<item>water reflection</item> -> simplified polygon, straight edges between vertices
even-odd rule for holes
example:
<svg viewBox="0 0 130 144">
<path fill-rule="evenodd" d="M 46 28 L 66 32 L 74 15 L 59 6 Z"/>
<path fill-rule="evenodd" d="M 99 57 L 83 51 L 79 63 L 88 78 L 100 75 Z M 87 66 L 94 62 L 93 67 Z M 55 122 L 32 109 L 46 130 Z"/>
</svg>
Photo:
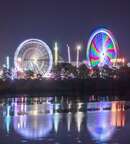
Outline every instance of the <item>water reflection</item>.
<svg viewBox="0 0 130 144">
<path fill-rule="evenodd" d="M 8 134 L 10 130 L 11 120 L 10 112 L 11 106 L 7 106 L 6 109 L 7 113 L 6 113 L 5 118 L 6 130 Z"/>
<path fill-rule="evenodd" d="M 75 116 L 76 124 L 78 132 L 80 132 L 82 123 L 83 122 L 84 114 L 83 112 L 78 112 L 80 111 L 76 112 Z"/>
<path fill-rule="evenodd" d="M 36 139 L 38 138 L 45 137 L 49 134 L 52 129 L 52 116 L 47 114 L 45 117 L 45 115 L 41 116 L 19 116 L 15 117 L 13 123 L 15 131 L 25 138 L 30 139 Z"/>
<path fill-rule="evenodd" d="M 124 101 L 120 102 L 114 101 L 116 102 L 112 102 L 112 109 L 111 107 L 112 115 L 112 125 L 118 127 L 124 127 L 125 125 L 125 102 Z"/>
<path fill-rule="evenodd" d="M 125 101 L 111 101 L 113 102 L 103 101 L 95 102 L 94 97 L 91 98 L 90 102 L 88 102 L 84 99 L 77 98 L 77 99 L 66 97 L 39 97 L 33 98 L 22 97 L 20 98 L 16 98 L 0 99 L 0 116 L 3 120 L 4 130 L 1 126 L 0 129 L 5 131 L 9 136 L 13 133 L 17 134 L 21 138 L 29 140 L 47 139 L 49 138 L 58 139 L 58 137 L 68 137 L 68 134 L 71 135 L 71 138 L 66 139 L 67 143 L 70 142 L 77 143 L 82 140 L 88 142 L 94 141 L 97 143 L 102 143 L 111 141 L 114 137 L 117 132 L 117 128 L 121 128 L 125 127 L 126 123 L 126 105 Z M 89 133 L 91 139 L 87 137 Z M 73 138 L 78 138 L 78 140 Z M 82 137 L 79 136 L 82 135 Z"/>
<path fill-rule="evenodd" d="M 87 121 L 87 127 L 89 131 L 93 138 L 94 139 L 100 141 L 106 141 L 110 139 L 113 135 L 115 131 L 115 127 L 111 124 L 111 111 L 103 110 L 105 107 L 111 107 L 111 103 L 101 102 L 99 103 L 90 103 L 89 102 L 88 107 L 95 110 L 89 111 L 87 113 L 88 118 Z"/>
<path fill-rule="evenodd" d="M 72 116 L 72 113 L 68 113 L 67 116 L 67 129 L 69 133 L 71 129 Z"/>
<path fill-rule="evenodd" d="M 45 137 L 49 134 L 53 127 L 53 105 L 49 102 L 48 102 L 50 98 L 45 99 L 41 99 L 35 98 L 30 101 L 29 101 L 25 98 L 26 99 L 21 98 L 23 99 L 15 99 L 14 106 L 14 114 L 15 116 L 13 120 L 14 130 L 22 136 L 29 139 L 35 139 L 43 137 Z"/>
<path fill-rule="evenodd" d="M 125 126 L 125 112 L 124 105 L 125 107 L 125 102 L 121 101 L 120 102 L 116 101 L 114 102 L 100 102 L 88 103 L 88 107 L 89 111 L 87 113 L 88 118 L 87 119 L 87 127 L 93 139 L 102 142 L 107 141 L 111 139 L 115 132 L 115 128 L 117 127 L 121 127 Z"/>
</svg>

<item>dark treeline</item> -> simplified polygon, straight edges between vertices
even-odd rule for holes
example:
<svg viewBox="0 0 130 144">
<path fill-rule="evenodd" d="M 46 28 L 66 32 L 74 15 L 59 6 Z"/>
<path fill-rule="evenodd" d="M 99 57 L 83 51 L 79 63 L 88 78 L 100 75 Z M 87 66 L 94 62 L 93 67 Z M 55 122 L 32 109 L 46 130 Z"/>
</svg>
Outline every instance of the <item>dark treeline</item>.
<svg viewBox="0 0 130 144">
<path fill-rule="evenodd" d="M 78 92 L 83 93 L 99 91 L 120 91 L 129 90 L 130 80 L 130 68 L 126 66 L 126 65 L 119 68 L 109 68 L 107 65 L 101 68 L 96 67 L 92 69 L 90 69 L 84 64 L 80 65 L 79 68 L 77 68 L 67 63 L 63 63 L 62 64 L 58 64 L 58 65 L 53 67 L 52 76 L 49 78 L 44 78 L 39 74 L 38 73 L 37 78 L 34 79 L 34 72 L 30 71 L 25 71 L 26 77 L 23 79 L 15 79 L 11 80 L 11 72 L 5 68 L 3 71 L 3 73 L 2 77 L 0 81 L 0 92 L 7 92 L 5 93 L 13 92 L 11 93 L 18 92 L 23 92 L 21 93 L 28 92 L 63 92 L 67 91 L 72 92 Z"/>
</svg>

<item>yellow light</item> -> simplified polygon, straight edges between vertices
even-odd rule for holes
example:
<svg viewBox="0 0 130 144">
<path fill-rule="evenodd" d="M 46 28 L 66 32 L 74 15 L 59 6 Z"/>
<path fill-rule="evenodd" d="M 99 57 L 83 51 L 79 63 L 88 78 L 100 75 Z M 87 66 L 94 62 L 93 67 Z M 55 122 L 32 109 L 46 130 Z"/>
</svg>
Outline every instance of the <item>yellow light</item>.
<svg viewBox="0 0 130 144">
<path fill-rule="evenodd" d="M 34 115 L 38 115 L 38 111 L 36 110 L 34 110 L 32 114 Z"/>
<path fill-rule="evenodd" d="M 37 58 L 35 57 L 32 59 L 34 60 L 34 64 L 37 64 Z"/>
<path fill-rule="evenodd" d="M 112 59 L 111 62 L 114 63 L 125 63 L 125 59 L 123 58 L 119 58 L 117 59 Z"/>
<path fill-rule="evenodd" d="M 55 65 L 57 65 L 58 61 L 58 45 L 56 41 L 54 49 L 55 55 Z"/>
</svg>

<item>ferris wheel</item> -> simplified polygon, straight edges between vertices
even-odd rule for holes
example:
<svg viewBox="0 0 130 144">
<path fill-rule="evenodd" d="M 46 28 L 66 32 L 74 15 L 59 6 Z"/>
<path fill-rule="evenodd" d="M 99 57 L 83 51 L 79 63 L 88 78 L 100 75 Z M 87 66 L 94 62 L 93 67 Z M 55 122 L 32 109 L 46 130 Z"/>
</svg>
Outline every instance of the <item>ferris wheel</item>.
<svg viewBox="0 0 130 144">
<path fill-rule="evenodd" d="M 41 74 L 43 77 L 48 75 L 50 72 L 52 68 L 53 60 L 52 53 L 48 45 L 42 41 L 38 39 L 30 39 L 26 40 L 19 45 L 15 53 L 14 58 L 14 64 L 17 71 L 24 71 L 22 72 L 29 70 L 33 71 L 36 74 Z"/>
<path fill-rule="evenodd" d="M 87 50 L 87 57 L 88 63 L 90 67 L 94 67 L 98 66 L 99 67 L 103 67 L 105 65 L 112 66 L 112 60 L 116 60 L 118 55 L 118 45 L 115 39 L 114 38 L 113 34 L 108 30 L 106 29 L 99 29 L 93 33 L 90 38 L 88 43 Z"/>
</svg>

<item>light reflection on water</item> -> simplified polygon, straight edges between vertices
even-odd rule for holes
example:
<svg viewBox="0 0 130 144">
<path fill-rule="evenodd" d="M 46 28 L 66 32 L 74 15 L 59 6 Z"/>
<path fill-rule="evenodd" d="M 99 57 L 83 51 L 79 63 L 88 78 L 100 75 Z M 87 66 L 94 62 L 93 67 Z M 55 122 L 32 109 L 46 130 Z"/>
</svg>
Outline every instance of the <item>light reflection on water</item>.
<svg viewBox="0 0 130 144">
<path fill-rule="evenodd" d="M 88 100 L 78 98 L 62 97 L 22 97 L 18 98 L 6 98 L 0 100 L 0 124 L 1 122 L 0 131 L 2 132 L 2 136 L 0 136 L 6 144 L 10 143 L 10 138 L 16 143 L 20 143 L 24 140 L 29 143 L 33 142 L 38 143 L 37 142 L 41 144 L 43 142 L 52 144 L 53 143 L 86 143 L 102 143 L 100 144 L 109 143 L 121 143 L 123 138 L 119 140 L 120 135 L 122 135 L 121 131 L 126 125 L 129 125 L 129 122 L 126 123 L 126 111 L 128 116 L 129 108 L 129 102 L 121 101 L 101 101 L 95 102 L 92 97 L 91 101 L 86 101 Z M 128 126 L 127 126 L 127 130 L 130 130 Z M 126 141 L 125 144 L 130 143 Z"/>
</svg>

